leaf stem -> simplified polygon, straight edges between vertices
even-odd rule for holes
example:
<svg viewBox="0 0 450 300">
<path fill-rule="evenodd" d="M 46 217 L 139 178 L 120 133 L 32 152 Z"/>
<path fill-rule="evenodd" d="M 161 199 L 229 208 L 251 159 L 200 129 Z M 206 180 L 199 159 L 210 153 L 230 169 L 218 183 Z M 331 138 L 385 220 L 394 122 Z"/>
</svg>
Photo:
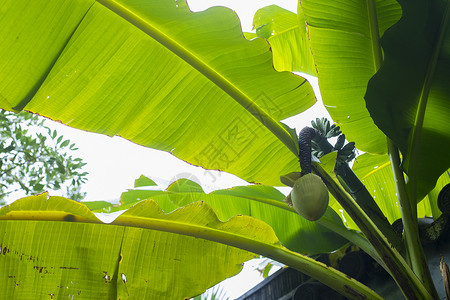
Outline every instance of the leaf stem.
<svg viewBox="0 0 450 300">
<path fill-rule="evenodd" d="M 425 254 L 420 239 L 417 218 L 417 206 L 416 201 L 412 202 L 407 192 L 404 176 L 402 171 L 400 168 L 400 158 L 398 149 L 389 138 L 388 141 L 388 151 L 391 163 L 397 194 L 399 200 L 406 243 L 407 247 L 406 246 L 409 261 L 414 272 L 423 283 L 429 292 L 436 298 L 438 298 L 437 292 L 432 280 L 430 272 L 425 258 Z"/>
<path fill-rule="evenodd" d="M 368 0 L 367 6 L 369 19 L 369 24 L 370 28 L 372 45 L 373 55 L 375 70 L 376 72 L 380 68 L 383 61 L 383 57 L 380 44 L 379 32 L 378 19 L 376 5 L 375 0 Z"/>
<path fill-rule="evenodd" d="M 338 234 L 345 238 L 352 243 L 357 246 L 362 250 L 369 255 L 379 264 L 385 269 L 387 270 L 387 267 L 374 248 L 364 236 L 359 233 L 355 231 L 344 228 L 331 219 L 324 216 L 315 222 Z"/>
<path fill-rule="evenodd" d="M 410 173 L 413 173 L 412 180 L 412 194 L 408 196 L 403 173 L 400 169 L 400 159 L 397 147 L 388 138 L 388 151 L 391 162 L 398 198 L 400 203 L 402 218 L 406 239 L 406 246 L 413 271 L 419 278 L 433 298 L 438 298 L 437 292 L 432 280 L 419 237 L 417 220 L 416 183 L 417 178 L 415 172 Z M 379 38 L 379 30 L 375 0 L 369 0 L 368 6 L 374 55 L 374 60 L 376 71 L 378 71 L 383 60 Z M 427 81 L 423 89 L 416 118 L 420 118 L 420 125 L 413 128 L 413 132 L 412 145 L 417 147 L 413 147 L 412 166 L 414 172 L 417 163 L 417 157 L 416 152 L 418 146 L 418 135 L 420 134 L 423 122 L 423 117 L 425 112 L 426 100 L 424 101 L 423 97 L 428 95 L 430 85 Z M 434 65 L 433 63 L 427 75 L 434 73 Z"/>
<path fill-rule="evenodd" d="M 347 229 L 339 224 L 335 221 L 325 215 L 315 222 L 340 235 L 352 243 L 359 247 L 365 252 L 369 255 L 381 265 L 384 266 L 384 263 L 381 259 L 378 254 L 372 246 L 365 237 L 355 231 Z M 294 208 L 287 205 L 283 202 L 264 198 L 254 197 L 242 197 L 247 199 L 260 202 L 265 204 L 274 206 L 288 211 L 297 215 L 298 215 Z"/>
<path fill-rule="evenodd" d="M 398 251 L 401 252 L 402 248 L 402 242 L 401 240 L 394 231 L 391 225 L 367 189 L 350 167 L 346 164 L 343 164 L 335 168 L 335 172 L 338 179 L 344 181 L 345 185 L 344 188 L 371 219 L 374 223 Z"/>
<path fill-rule="evenodd" d="M 312 168 L 314 173 L 322 177 L 329 190 L 335 198 L 349 214 L 381 257 L 389 272 L 400 288 L 407 299 L 433 299 L 423 284 L 410 268 L 403 258 L 394 247 L 390 244 L 386 238 L 367 215 L 359 206 L 350 195 L 347 194 L 318 163 L 313 163 Z"/>
<path fill-rule="evenodd" d="M 59 198 L 69 203 L 69 200 L 58 197 L 49 198 L 55 201 L 49 207 L 48 194 L 41 195 L 24 198 L 19 205 L 16 201 L 13 205 L 2 208 L 0 218 L 0 222 L 15 221 L 63 222 L 80 223 L 93 223 L 102 226 L 125 226 L 167 232 L 199 238 L 227 245 L 262 255 L 268 257 L 292 267 L 303 273 L 320 281 L 351 299 L 382 299 L 379 295 L 365 285 L 330 267 L 307 256 L 288 250 L 278 242 L 270 243 L 261 242 L 251 235 L 227 231 L 227 226 L 216 227 L 191 223 L 182 219 L 162 219 L 158 217 L 164 215 L 160 208 L 155 216 L 128 215 L 124 213 L 111 223 L 104 223 L 96 217 L 82 204 L 70 202 L 69 206 L 57 200 Z M 27 199 L 38 210 L 28 209 L 29 205 L 23 205 Z M 145 200 L 140 204 L 148 203 L 158 205 L 152 200 Z M 60 208 L 64 208 L 68 211 L 55 209 L 55 203 Z M 242 218 L 242 216 L 235 216 L 227 222 L 236 218 Z"/>
<path fill-rule="evenodd" d="M 338 180 L 344 188 L 371 219 L 380 230 L 397 249 L 398 251 L 402 251 L 402 242 L 401 240 L 394 231 L 391 225 L 377 204 L 372 196 L 364 185 L 349 166 L 348 163 L 343 163 L 339 164 L 335 163 L 334 172 Z M 306 129 L 310 127 L 306 127 L 299 133 L 299 152 L 301 156 L 304 153 L 310 153 L 311 147 L 302 151 L 302 145 L 307 145 L 306 140 L 312 134 Z M 327 138 L 324 138 L 319 141 L 315 140 L 319 145 L 320 150 L 326 154 L 331 153 L 334 149 L 332 145 L 329 142 Z M 305 165 L 304 160 L 310 157 L 304 157 L 300 156 L 300 163 Z M 309 170 L 311 169 L 309 161 Z M 302 173 L 304 168 L 302 167 Z"/>
<path fill-rule="evenodd" d="M 342 294 L 351 299 L 382 299 L 379 295 L 369 288 L 361 283 L 351 278 L 337 270 L 306 256 L 297 253 L 289 250 L 277 244 L 275 245 L 265 243 L 243 236 L 212 228 L 207 228 L 190 224 L 148 218 L 130 217 L 122 215 L 112 224 L 114 225 L 138 227 L 185 235 L 212 241 L 242 249 L 276 260 L 318 280 Z"/>
</svg>

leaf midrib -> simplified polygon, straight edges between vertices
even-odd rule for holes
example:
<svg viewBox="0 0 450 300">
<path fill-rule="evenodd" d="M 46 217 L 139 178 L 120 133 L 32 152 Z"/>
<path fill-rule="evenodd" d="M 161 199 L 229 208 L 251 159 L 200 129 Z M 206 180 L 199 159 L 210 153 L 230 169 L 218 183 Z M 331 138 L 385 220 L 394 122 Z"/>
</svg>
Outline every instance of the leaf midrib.
<svg viewBox="0 0 450 300">
<path fill-rule="evenodd" d="M 225 92 L 251 114 L 268 129 L 295 155 L 297 155 L 296 145 L 287 131 L 281 124 L 270 116 L 253 101 L 241 90 L 203 61 L 193 53 L 189 51 L 176 41 L 124 6 L 112 0 L 96 0 L 103 6 L 122 18 L 154 39 L 206 77 Z"/>
<path fill-rule="evenodd" d="M 370 295 L 374 299 L 382 299 L 378 295 L 369 288 L 348 277 L 336 270 L 327 267 L 327 266 L 308 257 L 289 250 L 278 243 L 274 244 L 267 243 L 256 240 L 250 237 L 227 231 L 202 225 L 194 224 L 166 219 L 147 218 L 143 217 L 122 215 L 112 223 L 107 224 L 100 221 L 100 225 L 105 225 L 135 227 L 174 233 L 203 239 L 223 244 L 266 256 L 287 264 L 306 274 L 316 278 L 338 290 L 343 292 L 350 288 L 358 293 Z M 15 220 L 30 221 L 33 211 L 24 211 L 20 212 L 30 215 L 25 219 L 17 218 L 8 218 L 8 220 Z M 54 221 L 61 221 L 61 216 L 67 216 L 67 212 L 53 212 L 52 216 L 57 219 Z M 3 215 L 0 220 L 6 220 Z M 33 221 L 39 221 L 39 219 L 33 218 Z M 97 223 L 96 221 L 92 221 L 89 223 Z M 52 221 L 48 219 L 44 221 Z"/>
<path fill-rule="evenodd" d="M 373 53 L 374 67 L 374 71 L 377 72 L 381 66 L 383 59 L 381 48 L 379 33 L 379 30 L 377 14 L 375 0 L 368 0 L 367 5 L 367 11 L 369 19 L 368 21 L 371 37 L 371 41 Z"/>
</svg>

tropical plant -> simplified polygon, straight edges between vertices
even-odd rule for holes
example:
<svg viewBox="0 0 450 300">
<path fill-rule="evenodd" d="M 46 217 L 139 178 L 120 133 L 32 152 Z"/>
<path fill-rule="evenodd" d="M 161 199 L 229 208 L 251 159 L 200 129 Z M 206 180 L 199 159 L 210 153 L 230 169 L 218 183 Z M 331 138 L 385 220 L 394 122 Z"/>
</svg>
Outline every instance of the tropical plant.
<svg viewBox="0 0 450 300">
<path fill-rule="evenodd" d="M 44 124 L 44 119 L 26 112 L 21 112 L 17 114 L 0 109 L 0 204 L 13 193 L 21 190 L 27 195 L 41 193 L 49 189 L 56 191 L 65 188 L 64 195 L 74 200 L 82 200 L 86 194 L 81 191 L 81 186 L 86 180 L 87 173 L 80 170 L 85 164 L 81 158 L 74 157 L 70 154 L 77 149 L 75 145 Z"/>
<path fill-rule="evenodd" d="M 228 9 L 217 7 L 192 14 L 184 1 L 55 1 L 9 1 L 0 6 L 0 43 L 8 46 L 0 50 L 0 68 L 3 80 L 0 85 L 0 108 L 37 113 L 80 129 L 111 135 L 119 135 L 141 145 L 167 151 L 190 163 L 235 174 L 248 181 L 261 184 L 204 194 L 199 186 L 186 181 L 178 181 L 166 191 L 130 191 L 145 200 L 132 205 L 122 197 L 122 208 L 131 207 L 110 224 L 100 222 L 85 205 L 45 194 L 21 199 L 0 210 L 1 252 L 0 266 L 4 293 L 12 298 L 32 294 L 63 297 L 160 299 L 169 296 L 174 299 L 198 295 L 215 283 L 239 271 L 241 263 L 257 253 L 291 266 L 319 280 L 350 298 L 380 299 L 377 294 L 366 286 L 306 256 L 336 249 L 347 240 L 359 246 L 385 267 L 408 299 L 430 299 L 438 297 L 424 260 L 418 233 L 417 216 L 432 215 L 437 218 L 437 193 L 450 181 L 445 172 L 450 166 L 446 150 L 450 145 L 446 119 L 449 114 L 448 65 L 448 6 L 446 1 L 404 1 L 382 0 L 357 1 L 301 0 L 297 16 L 272 6 L 257 13 L 257 34 L 268 40 L 274 52 L 262 38 L 244 39 L 236 15 Z M 304 111 L 316 101 L 308 82 L 291 71 L 317 75 L 324 103 L 336 123 L 357 148 L 368 153 L 359 157 L 352 171 L 348 166 L 353 144 L 344 145 L 343 137 L 332 147 L 327 138 L 338 132 L 328 123 L 319 119 L 308 140 L 322 157 L 311 165 L 311 171 L 322 178 L 332 196 L 324 216 L 314 222 L 305 220 L 283 201 L 284 196 L 272 187 L 284 182 L 290 184 L 301 176 L 298 160 L 307 161 L 313 149 L 300 150 L 296 131 L 279 121 Z M 401 214 L 406 243 L 393 233 L 391 224 Z M 397 88 L 390 68 L 397 69 L 405 78 Z"/>
</svg>

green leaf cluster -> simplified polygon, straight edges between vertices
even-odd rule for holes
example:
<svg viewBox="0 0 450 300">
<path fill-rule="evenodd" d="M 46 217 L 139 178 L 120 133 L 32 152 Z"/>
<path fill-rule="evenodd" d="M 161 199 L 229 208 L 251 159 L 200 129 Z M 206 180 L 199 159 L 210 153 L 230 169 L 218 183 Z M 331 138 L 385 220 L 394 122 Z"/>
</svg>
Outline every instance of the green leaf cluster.
<svg viewBox="0 0 450 300">
<path fill-rule="evenodd" d="M 0 201 L 4 201 L 12 193 L 22 191 L 26 195 L 42 193 L 46 190 L 58 191 L 65 187 L 65 194 L 75 200 L 82 200 L 86 194 L 81 191 L 81 185 L 87 181 L 87 173 L 81 169 L 86 165 L 81 158 L 74 157 L 71 153 L 77 149 L 75 145 L 44 124 L 44 119 L 26 112 L 21 112 L 17 114 L 3 110 L 0 110 Z"/>
</svg>

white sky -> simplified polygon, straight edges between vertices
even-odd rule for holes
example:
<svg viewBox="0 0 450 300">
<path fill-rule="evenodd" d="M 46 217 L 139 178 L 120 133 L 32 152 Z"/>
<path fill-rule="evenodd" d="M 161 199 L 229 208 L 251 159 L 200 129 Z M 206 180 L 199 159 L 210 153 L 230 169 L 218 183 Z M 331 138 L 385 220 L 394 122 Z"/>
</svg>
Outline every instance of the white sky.
<svg viewBox="0 0 450 300">
<path fill-rule="evenodd" d="M 281 7 L 289 10 L 295 12 L 297 11 L 297 0 L 277 0 L 279 1 L 271 0 L 187 0 L 189 7 L 192 11 L 201 11 L 213 6 L 225 6 L 230 8 L 235 11 L 241 20 L 241 24 L 243 31 L 251 31 L 253 26 L 252 25 L 253 17 L 257 10 L 266 6 L 270 5 L 275 4 Z"/>
<path fill-rule="evenodd" d="M 169 153 L 143 147 L 130 142 L 119 137 L 110 137 L 74 129 L 58 123 L 53 123 L 52 127 L 76 144 L 79 149 L 73 155 L 82 158 L 87 164 L 85 170 L 89 172 L 88 181 L 82 188 L 87 194 L 86 200 L 118 200 L 122 192 L 133 187 L 135 179 L 142 174 L 153 179 L 162 187 L 166 187 L 175 178 L 195 176 L 206 192 L 221 188 L 226 188 L 238 185 L 243 185 L 247 183 L 231 174 L 214 171 L 206 171 L 201 168 L 192 166 L 176 158 Z M 236 11 L 241 20 L 243 31 L 251 31 L 253 16 L 258 9 L 268 5 L 274 4 L 290 10 L 296 13 L 297 5 L 297 0 L 272 1 L 266 0 L 189 0 L 189 7 L 194 11 L 200 11 L 212 6 L 220 5 L 229 7 Z M 254 270 L 256 262 L 246 265 L 245 270 L 239 276 L 229 279 L 223 284 L 226 288 L 228 296 L 232 299 L 236 298 L 261 281 L 262 277 Z M 330 117 L 320 103 L 301 115 L 290 118 L 284 122 L 290 126 L 299 129 L 310 125 L 310 120 L 317 117 Z"/>
</svg>

